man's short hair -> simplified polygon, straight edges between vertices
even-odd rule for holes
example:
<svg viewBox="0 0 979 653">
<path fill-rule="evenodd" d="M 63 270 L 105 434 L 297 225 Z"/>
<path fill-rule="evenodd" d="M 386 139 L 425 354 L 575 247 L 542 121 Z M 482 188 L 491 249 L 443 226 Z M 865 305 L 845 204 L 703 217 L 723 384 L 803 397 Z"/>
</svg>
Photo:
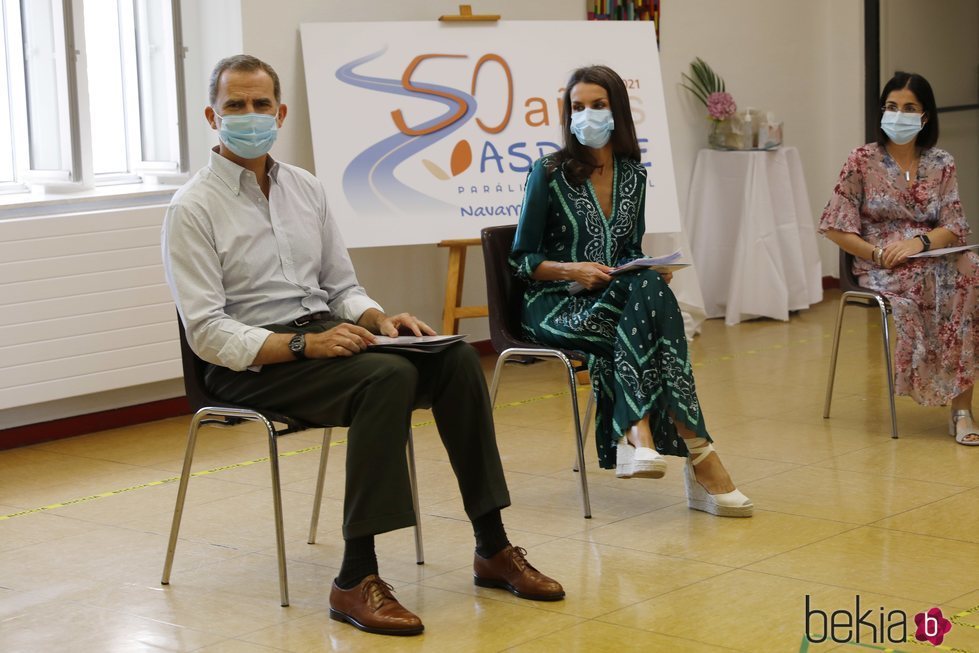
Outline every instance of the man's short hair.
<svg viewBox="0 0 979 653">
<path fill-rule="evenodd" d="M 217 98 L 218 85 L 222 74 L 227 70 L 244 72 L 263 71 L 269 75 L 273 82 L 274 98 L 278 104 L 281 100 L 280 83 L 278 75 L 270 65 L 251 55 L 240 54 L 221 59 L 213 69 L 209 82 L 209 104 L 213 106 Z"/>
</svg>

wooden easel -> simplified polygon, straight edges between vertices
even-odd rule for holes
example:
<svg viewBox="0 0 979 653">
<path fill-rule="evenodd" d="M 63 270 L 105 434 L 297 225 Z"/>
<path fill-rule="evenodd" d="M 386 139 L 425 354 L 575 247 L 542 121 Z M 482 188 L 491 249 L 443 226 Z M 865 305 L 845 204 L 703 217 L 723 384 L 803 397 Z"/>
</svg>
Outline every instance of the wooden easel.
<svg viewBox="0 0 979 653">
<path fill-rule="evenodd" d="M 491 15 L 487 14 L 481 15 L 473 15 L 471 5 L 459 5 L 460 15 L 443 15 L 439 17 L 439 21 L 450 22 L 475 22 L 498 21 L 502 17 L 499 15 Z"/>
<path fill-rule="evenodd" d="M 457 334 L 460 319 L 483 317 L 488 317 L 488 305 L 475 305 L 465 306 L 461 305 L 465 270 L 466 252 L 468 247 L 481 245 L 479 237 L 469 239 L 460 239 L 444 240 L 438 243 L 438 247 L 449 247 L 449 253 L 447 279 L 443 313 L 442 334 Z M 459 5 L 459 15 L 441 15 L 438 21 L 449 22 L 480 22 L 499 21 L 500 15 L 481 15 L 473 14 L 471 5 Z"/>
<path fill-rule="evenodd" d="M 475 305 L 465 306 L 461 305 L 465 269 L 466 253 L 468 247 L 480 245 L 482 241 L 478 238 L 466 239 L 444 240 L 438 243 L 438 247 L 449 247 L 449 255 L 446 289 L 443 313 L 443 325 L 441 334 L 457 334 L 460 319 L 482 317 L 488 317 L 488 305 Z"/>
</svg>

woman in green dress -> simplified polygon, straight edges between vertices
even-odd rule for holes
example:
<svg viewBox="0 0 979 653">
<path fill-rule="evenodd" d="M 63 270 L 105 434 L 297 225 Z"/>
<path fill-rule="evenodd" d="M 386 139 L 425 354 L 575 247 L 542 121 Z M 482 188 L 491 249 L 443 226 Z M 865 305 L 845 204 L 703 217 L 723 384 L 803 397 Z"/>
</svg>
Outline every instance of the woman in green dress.
<svg viewBox="0 0 979 653">
<path fill-rule="evenodd" d="M 679 305 L 668 285 L 672 275 L 645 268 L 612 276 L 613 267 L 643 256 L 639 243 L 645 231 L 644 219 L 646 178 L 625 85 L 614 71 L 602 65 L 576 69 L 565 87 L 563 110 L 564 149 L 534 162 L 528 177 L 525 197 L 510 260 L 516 274 L 527 281 L 522 320 L 525 337 L 540 344 L 586 352 L 597 407 L 596 435 L 599 463 L 603 468 L 616 468 L 617 477 L 662 477 L 667 468 L 662 454 L 688 457 L 685 476 L 689 507 L 717 515 L 747 517 L 754 511 L 751 501 L 736 488 L 713 449 L 695 389 Z M 579 294 L 571 292 L 572 281 L 585 288 Z"/>
</svg>

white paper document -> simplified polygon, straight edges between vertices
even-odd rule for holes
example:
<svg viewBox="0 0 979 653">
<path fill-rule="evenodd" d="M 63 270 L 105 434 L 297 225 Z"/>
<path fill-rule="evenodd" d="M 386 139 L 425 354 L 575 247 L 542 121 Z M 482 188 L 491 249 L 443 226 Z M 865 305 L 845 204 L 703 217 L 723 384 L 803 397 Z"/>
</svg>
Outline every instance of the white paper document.
<svg viewBox="0 0 979 653">
<path fill-rule="evenodd" d="M 416 336 L 410 335 L 391 337 L 380 335 L 374 335 L 374 342 L 367 347 L 371 349 L 389 351 L 410 351 L 428 353 L 438 352 L 450 345 L 465 338 L 464 335 L 448 335 Z"/>
<path fill-rule="evenodd" d="M 645 257 L 634 260 L 613 269 L 609 274 L 612 276 L 616 276 L 633 269 L 650 268 L 662 273 L 672 272 L 690 266 L 690 263 L 684 262 L 680 262 L 681 254 L 680 250 L 667 255 L 655 257 Z M 569 294 L 577 294 L 585 290 L 584 286 L 577 282 L 572 282 L 569 287 Z"/>
<path fill-rule="evenodd" d="M 638 268 L 652 268 L 656 269 L 660 266 L 664 266 L 675 263 L 681 256 L 680 251 L 676 251 L 668 255 L 656 257 L 645 257 L 636 259 L 614 269 L 610 273 L 611 276 L 616 276 L 630 270 Z"/>
<path fill-rule="evenodd" d="M 979 244 L 974 245 L 968 245 L 952 247 L 941 248 L 915 254 L 908 257 L 909 258 L 918 258 L 937 257 L 945 255 L 968 250 L 979 249 Z"/>
</svg>

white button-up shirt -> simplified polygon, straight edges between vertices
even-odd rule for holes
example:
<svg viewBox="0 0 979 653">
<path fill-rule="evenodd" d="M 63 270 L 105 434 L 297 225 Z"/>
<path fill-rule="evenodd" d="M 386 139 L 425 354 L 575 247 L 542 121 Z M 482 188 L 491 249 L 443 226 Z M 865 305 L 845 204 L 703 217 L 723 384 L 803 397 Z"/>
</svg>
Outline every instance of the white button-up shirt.
<svg viewBox="0 0 979 653">
<path fill-rule="evenodd" d="M 203 360 L 238 371 L 248 368 L 271 332 L 261 325 L 284 324 L 311 313 L 327 311 L 337 317 L 356 321 L 369 308 L 381 309 L 358 284 L 350 258 L 329 209 L 322 184 L 307 170 L 273 161 L 268 173 L 271 188 L 267 200 L 253 173 L 212 151 L 209 163 L 175 194 L 166 214 L 162 230 L 162 249 L 166 278 L 184 324 L 190 346 Z"/>
</svg>

